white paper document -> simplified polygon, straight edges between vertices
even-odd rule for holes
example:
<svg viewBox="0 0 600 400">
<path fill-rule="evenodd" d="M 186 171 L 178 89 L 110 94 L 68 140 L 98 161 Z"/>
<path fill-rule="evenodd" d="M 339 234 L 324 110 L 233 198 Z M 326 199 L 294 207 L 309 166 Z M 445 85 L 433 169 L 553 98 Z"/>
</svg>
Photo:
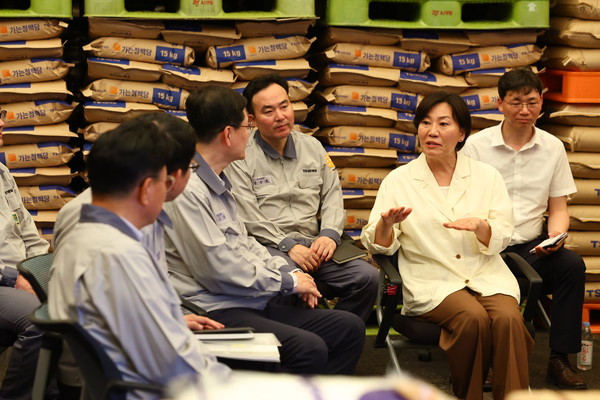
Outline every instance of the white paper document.
<svg viewBox="0 0 600 400">
<path fill-rule="evenodd" d="M 256 361 L 271 362 L 280 362 L 280 357 L 278 348 L 281 344 L 273 333 L 254 333 L 253 339 L 231 340 L 205 340 L 205 338 L 199 339 L 204 345 L 208 347 L 215 356 L 225 358 Z"/>
</svg>

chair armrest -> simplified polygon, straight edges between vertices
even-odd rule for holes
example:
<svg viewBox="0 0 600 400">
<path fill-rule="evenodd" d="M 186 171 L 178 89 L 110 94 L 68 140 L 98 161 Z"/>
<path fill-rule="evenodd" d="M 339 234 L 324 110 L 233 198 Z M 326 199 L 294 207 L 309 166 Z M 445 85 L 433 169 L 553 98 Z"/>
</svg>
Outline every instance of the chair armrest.
<svg viewBox="0 0 600 400">
<path fill-rule="evenodd" d="M 401 299 L 402 284 L 402 280 L 398 270 L 393 264 L 393 257 L 397 255 L 389 256 L 378 254 L 372 255 L 380 268 L 378 288 L 378 292 L 377 315 L 379 325 L 377 334 L 373 345 L 377 348 L 387 347 L 386 339 L 390 330 L 397 307 Z"/>
<path fill-rule="evenodd" d="M 181 305 L 181 307 L 188 311 L 189 311 L 194 314 L 201 316 L 205 316 L 209 313 L 208 312 L 199 306 L 188 300 L 182 297 L 180 297 Z"/>
<path fill-rule="evenodd" d="M 390 284 L 402 285 L 402 279 L 396 266 L 393 265 L 392 261 L 392 257 L 395 257 L 395 255 L 391 256 L 380 254 L 374 254 L 373 257 L 376 262 L 383 271 L 388 278 Z"/>
<path fill-rule="evenodd" d="M 515 253 L 511 252 L 501 253 L 506 263 L 506 258 L 508 258 L 513 262 L 508 262 L 507 264 L 513 273 L 518 272 L 518 274 L 525 277 L 529 283 L 529 286 L 527 294 L 527 301 L 523 313 L 524 320 L 528 322 L 532 321 L 536 306 L 541 294 L 543 281 L 539 275 L 528 262 L 525 261 L 522 257 Z"/>
</svg>

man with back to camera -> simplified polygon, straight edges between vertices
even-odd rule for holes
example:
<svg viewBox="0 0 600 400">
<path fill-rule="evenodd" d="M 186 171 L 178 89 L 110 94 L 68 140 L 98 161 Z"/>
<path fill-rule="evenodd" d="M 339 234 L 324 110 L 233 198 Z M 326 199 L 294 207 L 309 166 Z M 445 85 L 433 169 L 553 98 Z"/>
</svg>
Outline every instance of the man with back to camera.
<svg viewBox="0 0 600 400">
<path fill-rule="evenodd" d="M 274 257 L 252 237 L 248 236 L 243 223 L 238 220 L 235 200 L 231 194 L 229 180 L 223 171 L 232 161 L 243 159 L 248 138 L 248 122 L 245 99 L 233 90 L 215 86 L 208 86 L 192 92 L 186 102 L 188 118 L 197 133 L 196 155 L 195 159 L 200 165 L 183 192 L 177 199 L 164 206 L 173 222 L 173 229 L 167 229 L 165 238 L 170 280 L 183 297 L 208 311 L 208 316 L 229 326 L 251 326 L 258 332 L 273 332 L 280 342 L 281 370 L 293 373 L 309 373 L 352 374 L 361 351 L 364 340 L 364 323 L 356 316 L 345 311 L 295 308 L 271 302 L 282 295 L 298 294 L 311 308 L 315 306 L 320 295 L 311 276 L 290 265 L 282 257 Z"/>
<path fill-rule="evenodd" d="M 210 374 L 227 375 L 229 369 L 216 361 L 215 357 L 196 339 L 188 328 L 181 312 L 179 298 L 168 281 L 167 272 L 156 257 L 141 241 L 143 227 L 152 224 L 161 211 L 165 198 L 175 181 L 166 171 L 166 166 L 174 141 L 169 133 L 179 121 L 174 117 L 167 116 L 167 120 L 157 120 L 152 116 L 144 116 L 123 123 L 113 130 L 103 134 L 93 146 L 87 160 L 92 196 L 92 204 L 83 204 L 79 222 L 57 244 L 49 287 L 49 312 L 53 319 L 75 319 L 100 343 L 126 380 L 165 385 L 172 379 L 184 375 Z"/>
<path fill-rule="evenodd" d="M 502 175 L 512 200 L 515 220 L 515 228 L 510 245 L 504 251 L 517 253 L 532 265 L 543 279 L 544 290 L 552 295 L 550 341 L 550 357 L 547 373 L 548 380 L 562 389 L 587 389 L 584 378 L 570 365 L 568 354 L 578 353 L 581 349 L 582 306 L 584 297 L 585 265 L 579 255 L 563 247 L 564 238 L 554 246 L 546 248 L 538 246 L 542 241 L 568 231 L 569 217 L 567 210 L 567 196 L 577 192 L 563 145 L 559 139 L 534 126 L 541 112 L 543 85 L 539 77 L 528 68 L 518 68 L 505 73 L 500 79 L 498 85 L 499 98 L 497 107 L 504 115 L 504 120 L 500 125 L 485 129 L 469 138 L 462 151 L 468 156 L 493 165 Z M 548 212 L 547 229 L 544 225 L 544 215 Z"/>
<path fill-rule="evenodd" d="M 328 297 L 339 297 L 335 309 L 353 312 L 366 321 L 372 310 L 377 290 L 378 270 L 365 261 L 359 259 L 337 264 L 331 259 L 340 242 L 345 220 L 342 194 L 338 174 L 320 142 L 313 137 L 294 131 L 294 111 L 288 95 L 288 83 L 278 75 L 268 75 L 253 79 L 244 90 L 250 123 L 258 127 L 246 149 L 246 157 L 231 164 L 226 171 L 232 182 L 232 191 L 238 204 L 240 219 L 244 222 L 249 233 L 268 249 L 271 254 L 281 256 L 291 261 L 305 272 L 313 276 L 320 290 Z"/>
</svg>

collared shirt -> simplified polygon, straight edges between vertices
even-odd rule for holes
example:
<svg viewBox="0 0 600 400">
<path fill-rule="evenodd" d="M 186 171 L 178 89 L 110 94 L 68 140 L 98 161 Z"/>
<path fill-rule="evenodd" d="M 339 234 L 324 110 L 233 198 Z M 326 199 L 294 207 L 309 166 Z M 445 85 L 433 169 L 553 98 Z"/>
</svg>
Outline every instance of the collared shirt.
<svg viewBox="0 0 600 400">
<path fill-rule="evenodd" d="M 217 362 L 215 357 L 198 341 L 187 327 L 180 309 L 179 298 L 169 283 L 166 272 L 137 239 L 130 226 L 115 214 L 103 208 L 88 204 L 82 207 L 80 221 L 73 229 L 68 240 L 61 241 L 56 249 L 49 286 L 49 312 L 52 319 L 75 319 L 101 344 L 122 374 L 125 380 L 165 385 L 173 378 L 189 374 L 227 373 L 228 368 Z"/>
<path fill-rule="evenodd" d="M 3 196 L 0 200 L 0 228 L 2 243 L 0 247 L 0 266 L 1 270 L 0 286 L 7 286 L 14 287 L 18 273 L 16 266 L 21 260 L 37 255 L 47 253 L 49 248 L 49 243 L 40 237 L 30 214 L 25 208 L 14 179 L 7 168 L 0 163 L 0 192 Z"/>
<path fill-rule="evenodd" d="M 398 263 L 403 282 L 404 306 L 401 313 L 408 315 L 421 315 L 434 309 L 450 294 L 467 287 L 484 296 L 502 293 L 519 300 L 519 288 L 515 278 L 499 254 L 508 244 L 512 230 L 512 206 L 501 175 L 492 167 L 459 154 L 453 176 L 446 197 L 442 192 L 426 162 L 426 157 L 423 153 L 415 160 L 392 171 L 381 184 L 368 223 L 362 231 L 361 240 L 370 252 L 391 255 L 398 251 Z M 404 221 L 394 226 L 393 232 L 394 242 L 387 248 L 374 243 L 375 232 L 381 213 L 394 207 L 410 207 L 413 211 Z M 466 217 L 477 217 L 487 220 L 491 228 L 491 239 L 487 247 L 478 241 L 474 233 L 446 228 L 442 224 Z"/>
<path fill-rule="evenodd" d="M 515 228 L 510 245 L 523 243 L 533 240 L 542 233 L 544 221 L 544 214 L 547 210 L 549 198 L 565 196 L 575 193 L 576 189 L 564 147 L 561 141 L 546 131 L 536 128 L 532 139 L 518 151 L 505 144 L 502 134 L 501 124 L 484 130 L 468 138 L 461 152 L 470 157 L 480 160 L 493 166 L 500 172 L 505 182 L 514 207 Z"/>
<path fill-rule="evenodd" d="M 75 198 L 67 203 L 59 211 L 54 227 L 53 243 L 56 249 L 62 239 L 68 236 L 68 234 L 79 221 L 82 205 L 92 203 L 92 196 L 91 189 L 87 188 Z M 164 244 L 164 231 L 165 227 L 171 227 L 172 223 L 167 214 L 162 210 L 155 222 L 146 226 L 141 229 L 142 236 L 141 241 L 144 246 L 150 251 L 166 272 L 167 268 Z"/>
<path fill-rule="evenodd" d="M 232 181 L 234 195 L 238 203 L 240 217 L 244 222 L 250 234 L 263 244 L 287 252 L 296 244 L 308 246 L 319 236 L 331 237 L 338 245 L 345 221 L 345 214 L 342 194 L 337 171 L 319 141 L 310 136 L 293 131 L 288 138 L 282 156 L 266 142 L 257 131 L 246 147 L 246 159 L 233 162 L 226 170 Z"/>
<path fill-rule="evenodd" d="M 294 269 L 281 257 L 274 257 L 252 237 L 248 235 L 243 223 L 238 220 L 235 200 L 229 190 L 231 186 L 225 174 L 216 175 L 199 153 L 194 158 L 200 165 L 196 173 L 192 175 L 184 191 L 173 201 L 165 204 L 165 209 L 173 222 L 173 228 L 165 230 L 165 237 L 169 277 L 179 294 L 208 311 L 225 308 L 240 307 L 263 309 L 271 298 L 279 294 L 290 294 L 293 290 L 293 280 L 291 273 Z"/>
</svg>

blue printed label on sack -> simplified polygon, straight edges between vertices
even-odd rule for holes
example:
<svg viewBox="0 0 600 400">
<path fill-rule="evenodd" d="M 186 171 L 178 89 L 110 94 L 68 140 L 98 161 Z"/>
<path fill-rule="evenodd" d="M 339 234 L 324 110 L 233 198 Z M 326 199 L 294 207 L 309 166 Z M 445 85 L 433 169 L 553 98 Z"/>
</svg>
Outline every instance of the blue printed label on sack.
<svg viewBox="0 0 600 400">
<path fill-rule="evenodd" d="M 5 166 L 7 165 L 6 162 L 6 156 L 5 152 L 0 152 L 0 163 L 4 164 Z"/>
<path fill-rule="evenodd" d="M 400 79 L 428 82 L 436 82 L 437 78 L 432 73 L 424 72 L 419 73 L 413 72 L 401 71 L 400 74 Z"/>
<path fill-rule="evenodd" d="M 397 114 L 397 118 L 398 120 L 409 121 L 413 121 L 414 119 L 414 114 L 402 112 L 398 112 Z"/>
<path fill-rule="evenodd" d="M 351 106 L 335 105 L 331 105 L 331 104 L 327 106 L 330 111 L 349 112 L 366 112 L 366 107 L 362 106 Z"/>
<path fill-rule="evenodd" d="M 84 103 L 84 107 L 86 106 L 88 107 L 93 106 L 91 107 L 98 106 L 96 107 L 125 108 L 126 106 L 126 102 L 124 101 L 111 101 L 113 102 L 105 101 L 85 101 Z"/>
<path fill-rule="evenodd" d="M 481 105 L 480 100 L 478 95 L 468 95 L 466 96 L 461 96 L 465 102 L 469 110 L 477 110 L 481 109 Z"/>
<path fill-rule="evenodd" d="M 242 62 L 238 62 L 234 65 L 239 66 L 272 66 L 276 65 L 276 60 L 262 60 L 264 61 L 258 61 Z"/>
<path fill-rule="evenodd" d="M 476 115 L 474 116 L 483 115 L 483 116 L 490 115 L 503 115 L 501 111 L 497 110 L 478 110 L 476 111 L 471 111 L 471 115 Z"/>
<path fill-rule="evenodd" d="M 229 62 L 243 61 L 247 58 L 245 52 L 244 45 L 235 45 L 237 46 L 219 47 L 215 48 L 217 64 Z"/>
<path fill-rule="evenodd" d="M 31 88 L 31 83 L 20 83 L 16 84 L 10 84 L 2 85 L 0 88 L 0 89 L 13 88 Z"/>
<path fill-rule="evenodd" d="M 478 54 L 468 54 L 462 55 L 452 56 L 452 63 L 454 71 L 460 71 L 465 70 L 476 69 L 480 68 L 480 62 Z"/>
<path fill-rule="evenodd" d="M 336 152 L 349 153 L 362 154 L 366 153 L 364 148 L 354 147 L 350 147 L 330 146 L 325 146 L 325 150 L 328 152 Z"/>
<path fill-rule="evenodd" d="M 48 104 L 58 104 L 65 105 L 70 107 L 71 105 L 68 103 L 64 101 L 52 100 L 35 100 L 34 103 L 37 106 Z"/>
<path fill-rule="evenodd" d="M 186 111 L 182 110 L 164 110 L 164 111 L 173 116 L 183 118 L 187 118 L 187 116 Z"/>
<path fill-rule="evenodd" d="M 398 154 L 397 162 L 401 164 L 405 164 L 411 161 L 412 161 L 418 157 L 418 154 L 405 154 L 402 153 Z"/>
<path fill-rule="evenodd" d="M 98 62 L 114 64 L 125 65 L 129 65 L 131 61 L 124 59 L 103 58 L 101 57 L 88 57 L 88 62 Z"/>
<path fill-rule="evenodd" d="M 40 185 L 39 187 L 40 191 L 55 190 L 56 190 L 71 194 L 71 195 L 76 196 L 76 194 L 74 191 L 67 187 L 56 185 Z"/>
<path fill-rule="evenodd" d="M 391 133 L 390 136 L 389 147 L 402 151 L 415 151 L 416 147 L 417 139 L 417 135 L 407 134 L 403 134 Z"/>
<path fill-rule="evenodd" d="M 169 64 L 164 64 L 161 68 L 168 71 L 172 71 L 182 73 L 190 75 L 197 75 L 197 76 L 201 75 L 201 70 L 197 67 L 185 67 L 177 65 Z"/>
<path fill-rule="evenodd" d="M 156 53 L 155 60 L 162 62 L 183 64 L 185 60 L 185 48 L 176 48 L 164 46 L 156 46 Z"/>
<path fill-rule="evenodd" d="M 9 170 L 11 174 L 35 174 L 36 170 L 36 168 L 17 168 L 15 169 L 11 169 Z M 0 153 L 0 154 L 4 154 L 5 153 Z"/>
<path fill-rule="evenodd" d="M 362 70 L 366 71 L 369 70 L 369 67 L 364 65 L 356 65 L 342 64 L 332 63 L 331 65 L 330 63 L 330 68 L 348 69 L 357 70 Z"/>
<path fill-rule="evenodd" d="M 410 95 L 406 94 L 392 93 L 391 100 L 391 108 L 398 110 L 415 111 L 417 106 L 417 99 L 418 99 L 417 95 Z"/>
<path fill-rule="evenodd" d="M 64 143 L 58 142 L 46 142 L 42 143 L 38 143 L 37 146 L 39 149 L 51 147 L 61 147 L 61 146 L 65 147 L 70 150 L 72 150 L 72 148 L 68 145 Z"/>
<path fill-rule="evenodd" d="M 360 189 L 343 189 L 342 192 L 344 196 L 363 196 L 364 194 L 364 190 Z"/>
<path fill-rule="evenodd" d="M 53 228 L 51 227 L 42 227 L 41 229 L 42 235 L 52 235 L 54 232 Z"/>
<path fill-rule="evenodd" d="M 486 69 L 474 71 L 471 71 L 471 73 L 476 74 L 504 74 L 509 69 L 505 68 L 495 68 L 493 69 Z"/>
<path fill-rule="evenodd" d="M 419 53 L 397 52 L 395 50 L 394 55 L 393 66 L 395 67 L 409 69 L 414 69 L 419 70 L 421 63 L 421 56 Z"/>
<path fill-rule="evenodd" d="M 164 89 L 155 88 L 153 89 L 152 102 L 155 104 L 159 104 L 164 106 L 175 107 L 175 108 L 179 107 L 180 102 L 181 98 L 181 91 L 176 91 Z"/>
<path fill-rule="evenodd" d="M 35 126 L 21 126 L 19 127 L 13 127 L 3 128 L 3 132 L 32 132 L 35 130 Z"/>
<path fill-rule="evenodd" d="M 12 41 L 2 42 L 2 46 L 18 45 L 22 45 L 26 44 L 26 41 L 20 40 L 22 41 Z"/>
</svg>

